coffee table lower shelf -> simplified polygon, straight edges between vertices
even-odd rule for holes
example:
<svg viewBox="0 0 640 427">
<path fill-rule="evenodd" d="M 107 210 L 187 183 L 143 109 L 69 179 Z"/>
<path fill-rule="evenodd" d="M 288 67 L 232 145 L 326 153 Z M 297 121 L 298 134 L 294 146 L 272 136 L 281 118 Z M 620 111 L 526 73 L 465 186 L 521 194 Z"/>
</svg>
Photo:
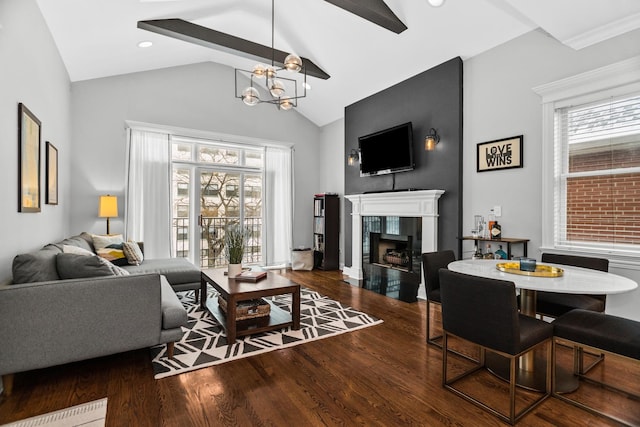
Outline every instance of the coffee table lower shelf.
<svg viewBox="0 0 640 427">
<path fill-rule="evenodd" d="M 236 321 L 236 330 L 235 337 L 244 336 L 285 328 L 294 324 L 290 313 L 280 308 L 270 301 L 266 300 L 271 306 L 269 315 L 267 316 Z M 228 334 L 229 329 L 227 322 L 227 316 L 220 308 L 216 298 L 207 299 L 206 305 L 207 309 Z M 229 345 L 236 341 L 229 339 Z"/>
</svg>

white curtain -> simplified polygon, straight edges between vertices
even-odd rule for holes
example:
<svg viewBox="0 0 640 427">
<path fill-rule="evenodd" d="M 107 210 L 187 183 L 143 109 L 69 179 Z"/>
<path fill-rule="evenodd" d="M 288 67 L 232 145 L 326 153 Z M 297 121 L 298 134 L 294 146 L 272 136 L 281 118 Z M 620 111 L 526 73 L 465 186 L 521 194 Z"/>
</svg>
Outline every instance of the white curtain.
<svg viewBox="0 0 640 427">
<path fill-rule="evenodd" d="M 272 265 L 290 263 L 292 245 L 293 211 L 293 197 L 294 193 L 292 176 L 293 176 L 292 148 L 267 147 L 265 157 L 265 184 L 267 199 L 265 226 L 266 237 L 265 241 L 266 257 L 266 265 Z"/>
<path fill-rule="evenodd" d="M 125 212 L 125 235 L 127 239 L 144 242 L 145 257 L 152 258 L 168 258 L 172 256 L 171 243 L 171 197 L 170 193 L 171 183 L 171 173 L 169 135 L 158 133 L 135 130 L 131 130 L 128 143 L 128 162 L 127 185 Z"/>
</svg>

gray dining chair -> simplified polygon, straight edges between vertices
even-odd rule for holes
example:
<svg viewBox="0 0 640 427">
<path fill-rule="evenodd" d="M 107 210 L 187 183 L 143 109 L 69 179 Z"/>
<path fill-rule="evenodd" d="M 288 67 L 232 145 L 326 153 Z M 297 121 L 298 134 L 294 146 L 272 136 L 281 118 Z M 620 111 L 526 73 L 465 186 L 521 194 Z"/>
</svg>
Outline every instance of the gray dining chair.
<svg viewBox="0 0 640 427">
<path fill-rule="evenodd" d="M 441 339 L 442 335 L 431 336 L 431 305 L 440 306 L 441 300 L 440 295 L 439 272 L 440 268 L 447 268 L 448 264 L 456 260 L 454 252 L 450 250 L 422 253 L 422 264 L 424 276 L 427 300 L 426 333 L 426 341 L 431 344 L 441 348 L 440 342 L 436 341 Z"/>
<path fill-rule="evenodd" d="M 574 294 L 548 292 L 538 291 L 536 299 L 536 311 L 539 315 L 556 318 L 574 309 L 581 309 L 599 312 L 604 312 L 606 304 L 606 295 L 596 295 Z M 608 273 L 609 259 L 569 255 L 543 253 L 541 259 L 543 263 L 548 263 L 580 267 L 606 272 Z"/>
<path fill-rule="evenodd" d="M 605 312 L 606 304 L 606 295 L 569 294 L 538 291 L 536 298 L 536 312 L 541 316 L 557 318 L 569 312 L 574 309 L 579 309 L 603 313 Z M 604 258 L 589 257 L 581 256 L 547 253 L 543 253 L 541 257 L 542 262 L 586 268 L 606 272 L 608 272 L 609 260 Z M 585 373 L 592 369 L 605 358 L 605 354 L 601 352 L 597 354 L 590 352 L 586 353 L 596 357 L 594 361 L 584 369 Z M 575 356 L 580 364 L 584 365 L 584 352 L 582 348 L 576 347 Z"/>
<path fill-rule="evenodd" d="M 513 424 L 546 399 L 551 394 L 551 371 L 553 326 L 549 323 L 519 313 L 514 283 L 453 272 L 442 268 L 439 273 L 443 328 L 442 354 L 443 362 L 442 385 L 447 389 L 507 422 Z M 490 406 L 471 394 L 482 394 L 477 387 L 467 387 L 466 392 L 455 386 L 457 382 L 485 367 L 485 351 L 493 352 L 509 360 L 509 414 L 505 414 Z M 520 411 L 516 411 L 516 366 L 519 356 L 546 344 L 546 387 L 539 397 L 524 406 Z M 480 361 L 471 368 L 452 378 L 448 378 L 448 342 L 450 335 L 480 346 Z"/>
</svg>

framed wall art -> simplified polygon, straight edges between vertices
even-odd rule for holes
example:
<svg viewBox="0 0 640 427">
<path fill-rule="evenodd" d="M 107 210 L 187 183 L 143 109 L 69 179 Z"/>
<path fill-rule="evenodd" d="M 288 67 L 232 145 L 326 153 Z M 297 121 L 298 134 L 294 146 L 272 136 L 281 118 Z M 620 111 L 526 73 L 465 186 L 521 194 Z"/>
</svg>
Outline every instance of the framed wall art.
<svg viewBox="0 0 640 427">
<path fill-rule="evenodd" d="M 46 144 L 46 204 L 57 205 L 58 203 L 58 150 L 54 145 L 47 141 Z"/>
<path fill-rule="evenodd" d="M 41 123 L 33 113 L 23 104 L 19 102 L 18 111 L 18 139 L 19 143 L 18 152 L 19 157 L 18 162 L 18 183 L 19 187 L 18 192 L 18 212 L 41 212 L 40 163 Z"/>
<path fill-rule="evenodd" d="M 503 169 L 518 168 L 523 168 L 523 135 L 511 137 L 487 142 L 477 144 L 477 172 L 480 172 Z"/>
</svg>

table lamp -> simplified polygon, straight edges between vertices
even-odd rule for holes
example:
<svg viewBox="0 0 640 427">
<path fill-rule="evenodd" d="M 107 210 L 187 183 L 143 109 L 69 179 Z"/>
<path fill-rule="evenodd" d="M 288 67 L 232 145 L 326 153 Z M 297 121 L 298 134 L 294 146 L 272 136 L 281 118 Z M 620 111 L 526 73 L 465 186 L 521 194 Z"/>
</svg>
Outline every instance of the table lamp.
<svg viewBox="0 0 640 427">
<path fill-rule="evenodd" d="M 107 227 L 106 232 L 108 236 L 110 233 L 110 217 L 118 217 L 117 197 L 110 195 L 103 195 L 99 197 L 99 218 L 107 218 Z"/>
</svg>

